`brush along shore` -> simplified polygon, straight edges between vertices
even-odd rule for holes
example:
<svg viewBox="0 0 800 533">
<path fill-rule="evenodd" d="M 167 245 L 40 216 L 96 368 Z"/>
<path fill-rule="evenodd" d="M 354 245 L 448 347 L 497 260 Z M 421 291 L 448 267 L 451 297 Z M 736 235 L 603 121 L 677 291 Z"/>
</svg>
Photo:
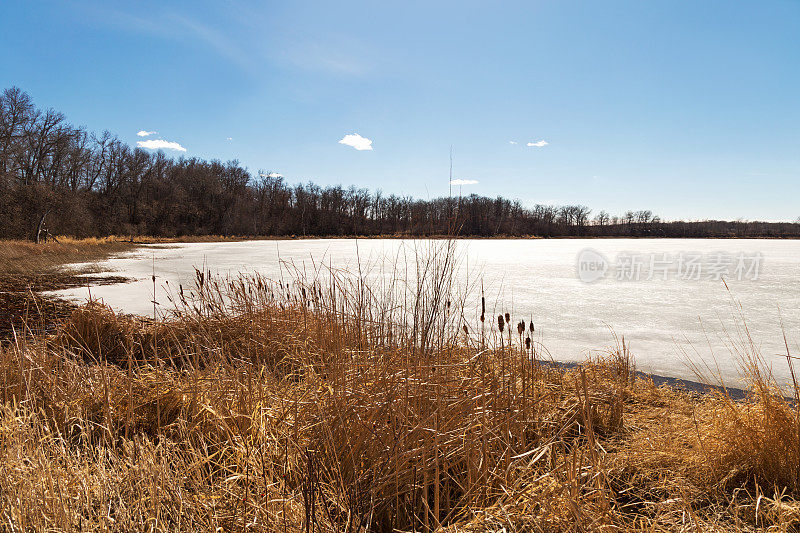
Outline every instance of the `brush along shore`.
<svg viewBox="0 0 800 533">
<path fill-rule="evenodd" d="M 53 334 L 22 337 L 0 349 L 0 523 L 9 530 L 88 531 L 433 531 L 796 531 L 800 523 L 800 419 L 794 405 L 781 396 L 754 356 L 743 366 L 752 388 L 747 400 L 736 402 L 720 390 L 700 397 L 656 384 L 634 372 L 632 356 L 624 349 L 573 368 L 540 364 L 535 343 L 526 342 L 525 328 L 499 330 L 495 320 L 469 324 L 446 279 L 450 261 L 445 254 L 419 271 L 411 305 L 382 297 L 362 280 L 332 276 L 325 282 L 273 283 L 256 276 L 222 280 L 198 273 L 194 288 L 175 287 L 175 313 L 156 323 L 118 315 L 96 301 L 75 309 Z"/>
<path fill-rule="evenodd" d="M 24 330 L 41 332 L 54 330 L 57 324 L 68 316 L 75 307 L 73 303 L 60 299 L 42 296 L 43 292 L 82 286 L 117 283 L 127 280 L 121 276 L 91 276 L 96 270 L 95 263 L 116 254 L 134 249 L 135 245 L 121 238 L 113 237 L 97 239 L 74 239 L 67 237 L 58 237 L 58 242 L 53 240 L 38 244 L 26 241 L 0 240 L 0 341 L 11 338 Z M 76 264 L 72 269 L 66 266 Z"/>
</svg>

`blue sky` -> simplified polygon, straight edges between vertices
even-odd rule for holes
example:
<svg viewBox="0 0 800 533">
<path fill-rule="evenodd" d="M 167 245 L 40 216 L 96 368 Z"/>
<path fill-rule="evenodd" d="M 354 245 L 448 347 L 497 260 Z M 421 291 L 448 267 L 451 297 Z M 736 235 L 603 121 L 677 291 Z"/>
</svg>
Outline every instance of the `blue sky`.
<svg viewBox="0 0 800 533">
<path fill-rule="evenodd" d="M 60 109 L 71 122 L 97 131 L 108 129 L 132 145 L 148 139 L 179 143 L 186 151 L 165 153 L 240 161 L 250 169 L 279 172 L 290 182 L 354 185 L 425 198 L 448 194 L 448 151 L 453 145 L 456 178 L 479 181 L 462 191 L 519 198 L 523 203 L 580 203 L 614 213 L 648 208 L 665 218 L 795 220 L 800 208 L 800 1 L 675 1 L 375 2 L 132 2 L 3 0 L 0 4 L 0 84 L 28 90 L 39 106 Z M 350 133 L 372 140 L 371 150 L 359 150 L 337 142 Z M 139 130 L 159 132 L 138 138 Z"/>
</svg>

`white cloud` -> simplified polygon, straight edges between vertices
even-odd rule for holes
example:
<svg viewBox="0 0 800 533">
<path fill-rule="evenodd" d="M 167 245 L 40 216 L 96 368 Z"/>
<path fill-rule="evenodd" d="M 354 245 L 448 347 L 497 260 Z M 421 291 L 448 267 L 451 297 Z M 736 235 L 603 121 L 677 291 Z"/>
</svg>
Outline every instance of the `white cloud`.
<svg viewBox="0 0 800 533">
<path fill-rule="evenodd" d="M 180 151 L 184 152 L 187 150 L 177 142 L 172 142 L 161 139 L 151 139 L 144 141 L 138 141 L 136 146 L 143 148 L 157 150 L 162 149 L 166 149 Z"/>
<path fill-rule="evenodd" d="M 233 138 L 231 137 L 227 137 L 226 140 L 230 142 L 234 141 L 233 140 Z"/>
<path fill-rule="evenodd" d="M 350 146 L 360 151 L 365 150 L 372 150 L 372 140 L 363 137 L 356 133 L 352 134 L 347 134 L 338 142 L 345 145 Z"/>
<path fill-rule="evenodd" d="M 511 140 L 510 142 L 509 140 L 509 144 L 515 145 L 518 144 L 517 141 L 515 141 Z"/>
<path fill-rule="evenodd" d="M 467 185 L 474 185 L 480 183 L 476 180 L 470 179 L 454 179 L 450 181 L 450 184 L 458 186 Z"/>
<path fill-rule="evenodd" d="M 155 131 L 151 131 L 141 130 L 137 132 L 137 136 L 144 137 L 156 134 L 158 133 Z"/>
<path fill-rule="evenodd" d="M 529 147 L 543 147 L 549 144 L 546 140 L 540 140 L 536 142 L 528 142 L 527 145 Z"/>
<path fill-rule="evenodd" d="M 281 174 L 276 172 L 271 172 L 269 173 L 260 173 L 259 175 L 260 177 L 275 178 L 280 178 L 285 177 Z"/>
</svg>

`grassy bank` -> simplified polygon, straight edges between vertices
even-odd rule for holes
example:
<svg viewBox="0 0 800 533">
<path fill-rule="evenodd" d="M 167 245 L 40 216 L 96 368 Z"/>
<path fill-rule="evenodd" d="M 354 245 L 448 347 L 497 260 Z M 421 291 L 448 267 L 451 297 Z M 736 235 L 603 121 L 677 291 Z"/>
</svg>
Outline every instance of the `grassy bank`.
<svg viewBox="0 0 800 533">
<path fill-rule="evenodd" d="M 53 334 L 21 338 L 0 350 L 0 521 L 7 530 L 222 531 L 572 531 L 796 530 L 800 522 L 800 420 L 793 406 L 774 391 L 753 355 L 748 376 L 753 387 L 750 399 L 736 403 L 721 392 L 697 398 L 635 376 L 632 356 L 623 348 L 575 369 L 540 365 L 537 343 L 526 341 L 531 327 L 513 316 L 465 320 L 468 304 L 449 283 L 453 265 L 452 250 L 438 248 L 439 253 L 418 262 L 413 283 L 378 287 L 338 273 L 285 283 L 258 278 L 212 279 L 198 271 L 195 287 L 173 287 L 174 315 L 157 323 L 119 316 L 95 302 L 74 310 Z"/>
<path fill-rule="evenodd" d="M 66 318 L 74 307 L 67 302 L 41 296 L 42 292 L 80 286 L 90 282 L 96 284 L 123 281 L 123 277 L 88 278 L 84 276 L 94 271 L 93 263 L 104 260 L 114 254 L 134 249 L 135 245 L 126 239 L 115 237 L 96 239 L 73 239 L 66 237 L 59 237 L 57 242 L 52 241 L 38 244 L 28 241 L 0 240 L 0 340 L 13 336 L 15 330 L 20 331 L 25 328 L 38 331 L 51 330 L 57 322 Z M 78 268 L 68 269 L 64 266 L 73 263 L 83 264 Z"/>
<path fill-rule="evenodd" d="M 46 276 L 60 273 L 64 265 L 72 263 L 89 263 L 104 260 L 114 254 L 130 250 L 137 246 L 127 238 L 119 237 L 109 237 L 94 239 L 75 239 L 67 237 L 59 237 L 58 242 L 52 241 L 38 244 L 28 241 L 4 240 L 0 241 L 0 276 Z"/>
</svg>

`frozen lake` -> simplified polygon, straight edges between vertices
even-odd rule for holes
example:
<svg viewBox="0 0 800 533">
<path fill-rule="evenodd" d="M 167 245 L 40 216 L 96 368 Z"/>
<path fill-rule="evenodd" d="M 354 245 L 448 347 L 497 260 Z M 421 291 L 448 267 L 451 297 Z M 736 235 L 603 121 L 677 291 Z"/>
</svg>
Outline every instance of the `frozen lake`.
<svg viewBox="0 0 800 533">
<path fill-rule="evenodd" d="M 482 280 L 487 298 L 487 323 L 500 312 L 510 311 L 514 322 L 534 316 L 537 336 L 555 360 L 574 361 L 614 346 L 612 330 L 630 345 L 639 369 L 663 375 L 694 379 L 686 360 L 712 362 L 729 385 L 738 385 L 735 352 L 744 350 L 743 327 L 736 304 L 741 303 L 749 334 L 780 382 L 787 383 L 789 378 L 781 323 L 793 355 L 800 351 L 797 341 L 800 322 L 800 242 L 784 240 L 743 240 L 593 239 L 535 240 L 462 240 L 456 243 L 460 260 L 457 276 L 464 285 Z M 373 274 L 388 276 L 413 260 L 415 248 L 425 247 L 424 242 L 392 239 L 324 239 L 316 240 L 269 240 L 146 246 L 103 263 L 101 268 L 136 279 L 133 283 L 90 287 L 92 296 L 123 312 L 153 315 L 153 271 L 157 278 L 155 299 L 164 311 L 172 306 L 165 299 L 164 287 L 193 284 L 195 267 L 223 275 L 257 271 L 272 279 L 291 277 L 279 259 L 309 271 L 321 263 L 355 271 L 359 261 Z M 87 287 L 55 293 L 79 300 L 88 298 Z M 477 325 L 479 293 L 466 318 Z"/>
</svg>

